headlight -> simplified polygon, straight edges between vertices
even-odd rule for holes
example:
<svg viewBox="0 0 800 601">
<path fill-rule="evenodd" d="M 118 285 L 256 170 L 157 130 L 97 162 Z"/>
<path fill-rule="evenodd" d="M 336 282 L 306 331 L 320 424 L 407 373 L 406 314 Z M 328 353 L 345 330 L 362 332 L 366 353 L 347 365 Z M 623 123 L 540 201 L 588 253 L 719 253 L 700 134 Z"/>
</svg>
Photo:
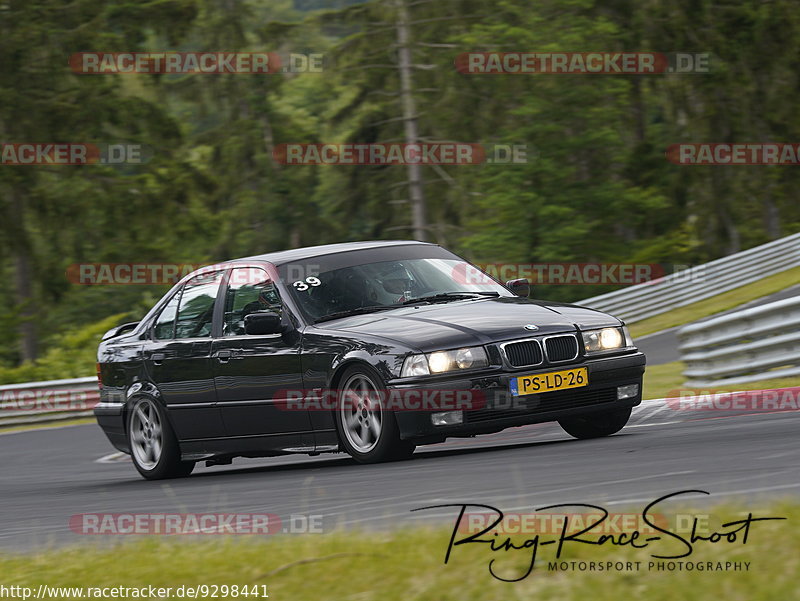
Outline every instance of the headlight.
<svg viewBox="0 0 800 601">
<path fill-rule="evenodd" d="M 481 347 L 472 347 L 448 351 L 439 351 L 427 354 L 412 355 L 406 358 L 401 371 L 401 377 L 419 376 L 487 366 L 488 360 L 485 350 Z"/>
<path fill-rule="evenodd" d="M 410 355 L 405 361 L 402 369 L 401 376 L 403 377 L 427 375 L 430 373 L 428 365 L 428 361 L 425 355 Z"/>
<path fill-rule="evenodd" d="M 582 333 L 583 340 L 586 354 L 624 348 L 631 346 L 630 337 L 625 327 L 610 327 L 597 330 L 591 330 Z"/>
</svg>

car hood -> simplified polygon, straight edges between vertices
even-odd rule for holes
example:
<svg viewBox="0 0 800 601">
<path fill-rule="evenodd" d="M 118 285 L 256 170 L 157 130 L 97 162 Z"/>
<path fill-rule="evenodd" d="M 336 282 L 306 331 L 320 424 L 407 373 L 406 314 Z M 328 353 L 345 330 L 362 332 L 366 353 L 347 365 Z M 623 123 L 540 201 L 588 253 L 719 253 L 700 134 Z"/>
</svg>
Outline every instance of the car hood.
<svg viewBox="0 0 800 601">
<path fill-rule="evenodd" d="M 402 343 L 412 348 L 427 352 L 432 350 L 482 344 L 549 334 L 620 324 L 619 320 L 605 313 L 580 306 L 512 297 L 485 298 L 428 305 L 410 306 L 388 311 L 345 318 L 317 325 L 322 329 L 376 336 Z"/>
</svg>

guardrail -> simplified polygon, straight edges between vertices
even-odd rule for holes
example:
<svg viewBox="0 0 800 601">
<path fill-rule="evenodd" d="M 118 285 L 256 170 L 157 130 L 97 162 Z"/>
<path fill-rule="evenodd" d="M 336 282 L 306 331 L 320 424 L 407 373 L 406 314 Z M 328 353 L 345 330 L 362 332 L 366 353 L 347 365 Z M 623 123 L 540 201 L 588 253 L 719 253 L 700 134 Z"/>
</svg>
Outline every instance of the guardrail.
<svg viewBox="0 0 800 601">
<path fill-rule="evenodd" d="M 97 377 L 88 377 L 4 385 L 0 386 L 0 427 L 57 421 L 92 415 L 91 409 L 99 402 L 99 389 Z"/>
<path fill-rule="evenodd" d="M 800 295 L 749 309 L 726 314 L 681 328 L 678 333 L 682 358 L 686 365 L 684 375 L 687 379 L 685 386 L 698 387 L 734 384 L 784 377 L 800 376 Z"/>
<path fill-rule="evenodd" d="M 666 312 L 672 309 L 693 303 L 736 288 L 790 268 L 800 265 L 800 232 L 792 235 L 683 271 L 654 280 L 583 300 L 577 303 L 610 313 L 630 323 Z"/>
</svg>

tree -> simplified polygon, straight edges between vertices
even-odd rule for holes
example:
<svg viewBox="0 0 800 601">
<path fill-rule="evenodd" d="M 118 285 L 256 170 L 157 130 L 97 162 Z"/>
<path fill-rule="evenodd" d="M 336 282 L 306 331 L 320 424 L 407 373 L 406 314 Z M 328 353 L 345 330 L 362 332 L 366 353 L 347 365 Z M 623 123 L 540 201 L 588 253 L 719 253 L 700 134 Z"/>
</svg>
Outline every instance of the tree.
<svg viewBox="0 0 800 601">
<path fill-rule="evenodd" d="M 92 2 L 80 0 L 66 4 L 55 0 L 11 1 L 0 6 L 0 53 L 4 58 L 0 72 L 0 139 L 9 143 L 51 142 L 74 143 L 114 141 L 115 137 L 160 129 L 166 121 L 157 108 L 139 99 L 133 100 L 114 77 L 81 75 L 70 72 L 68 60 L 71 54 L 90 48 L 133 50 L 141 45 L 146 27 L 156 28 L 173 38 L 179 36 L 193 16 L 193 2 L 182 0 L 143 3 Z M 53 263 L 61 261 L 60 251 L 80 238 L 94 224 L 86 217 L 94 211 L 93 203 L 108 205 L 118 199 L 105 197 L 120 175 L 104 167 L 26 166 L 5 166 L 0 170 L 2 253 L 12 261 L 15 315 L 21 360 L 31 360 L 36 357 L 42 295 L 50 285 L 46 277 Z M 70 193 L 70 188 L 82 191 L 80 197 Z"/>
</svg>

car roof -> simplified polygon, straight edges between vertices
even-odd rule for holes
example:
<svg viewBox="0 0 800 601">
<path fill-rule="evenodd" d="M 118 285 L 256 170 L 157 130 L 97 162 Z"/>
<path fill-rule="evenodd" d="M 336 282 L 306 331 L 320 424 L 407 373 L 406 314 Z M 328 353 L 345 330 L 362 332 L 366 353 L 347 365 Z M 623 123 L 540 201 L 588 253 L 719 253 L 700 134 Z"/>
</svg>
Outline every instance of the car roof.
<svg viewBox="0 0 800 601">
<path fill-rule="evenodd" d="M 366 241 L 342 243 L 305 247 L 251 256 L 233 260 L 227 263 L 262 261 L 267 261 L 277 266 L 292 261 L 304 260 L 310 258 L 346 252 L 351 251 L 385 247 L 411 245 L 426 245 L 437 246 L 429 243 L 412 240 L 377 240 L 375 241 Z"/>
</svg>

